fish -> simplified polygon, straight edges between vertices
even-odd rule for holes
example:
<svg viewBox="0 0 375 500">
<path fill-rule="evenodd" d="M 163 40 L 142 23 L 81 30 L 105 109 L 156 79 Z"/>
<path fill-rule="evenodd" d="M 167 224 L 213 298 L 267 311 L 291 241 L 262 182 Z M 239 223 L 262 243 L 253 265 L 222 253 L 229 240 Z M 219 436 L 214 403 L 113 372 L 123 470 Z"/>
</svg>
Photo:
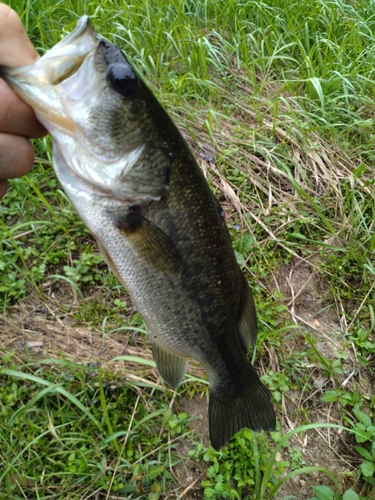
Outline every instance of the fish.
<svg viewBox="0 0 375 500">
<path fill-rule="evenodd" d="M 207 372 L 209 383 L 209 434 L 212 447 L 218 451 L 242 428 L 270 431 L 275 430 L 276 418 L 269 391 L 261 381 L 249 358 L 249 344 L 255 347 L 257 336 L 257 321 L 255 305 L 249 285 L 237 262 L 223 212 L 192 152 L 175 124 L 120 48 L 96 33 L 88 16 L 82 16 L 75 29 L 33 64 L 16 67 L 0 67 L 0 74 L 19 97 L 31 106 L 52 137 L 54 168 L 60 183 L 81 218 L 96 240 L 100 251 L 110 268 L 127 290 L 136 309 L 147 325 L 155 364 L 161 377 L 170 388 L 176 389 L 184 379 L 190 357 L 197 360 Z"/>
</svg>

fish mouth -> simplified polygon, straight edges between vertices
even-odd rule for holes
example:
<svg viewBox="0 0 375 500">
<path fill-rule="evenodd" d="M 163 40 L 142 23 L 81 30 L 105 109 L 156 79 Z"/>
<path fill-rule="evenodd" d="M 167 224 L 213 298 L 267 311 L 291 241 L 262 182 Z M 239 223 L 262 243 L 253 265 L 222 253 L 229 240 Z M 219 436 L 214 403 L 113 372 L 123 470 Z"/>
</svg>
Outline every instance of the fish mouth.
<svg viewBox="0 0 375 500">
<path fill-rule="evenodd" d="M 83 16 L 79 20 L 74 30 L 40 58 L 32 64 L 18 67 L 0 67 L 0 74 L 22 99 L 33 108 L 41 122 L 50 130 L 49 123 L 72 133 L 75 131 L 73 121 L 66 115 L 60 100 L 58 85 L 77 72 L 87 58 L 96 51 L 101 39 L 96 33 L 88 16 Z"/>
<path fill-rule="evenodd" d="M 80 18 L 75 29 L 61 41 L 43 57 L 43 65 L 44 75 L 47 81 L 52 85 L 56 85 L 67 79 L 79 69 L 86 57 L 98 47 L 99 39 L 93 27 L 89 17 L 86 15 Z"/>
</svg>

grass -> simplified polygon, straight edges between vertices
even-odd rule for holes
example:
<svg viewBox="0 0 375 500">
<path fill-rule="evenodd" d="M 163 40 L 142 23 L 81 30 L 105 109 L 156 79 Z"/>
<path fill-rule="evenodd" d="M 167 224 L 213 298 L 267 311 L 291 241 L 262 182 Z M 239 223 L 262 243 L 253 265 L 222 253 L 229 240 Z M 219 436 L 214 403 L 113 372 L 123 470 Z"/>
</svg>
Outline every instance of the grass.
<svg viewBox="0 0 375 500">
<path fill-rule="evenodd" d="M 54 177 L 49 139 L 36 141 L 36 165 L 31 175 L 14 181 L 0 206 L 0 307 L 0 497 L 16 499 L 113 499 L 222 498 L 254 500 L 304 498 L 343 500 L 373 499 L 375 482 L 374 361 L 375 352 L 374 181 L 374 90 L 375 4 L 367 1 L 206 0 L 117 2 L 15 0 L 8 3 L 20 14 L 34 44 L 42 53 L 72 29 L 81 14 L 90 14 L 97 31 L 121 46 L 184 133 L 227 215 L 237 257 L 253 289 L 259 317 L 259 338 L 254 360 L 273 397 L 279 416 L 277 431 L 267 435 L 242 431 L 220 453 L 207 446 L 207 423 L 196 418 L 205 406 L 207 387 L 202 370 L 194 364 L 178 394 L 167 391 L 156 375 L 143 327 L 124 289 L 108 271 L 91 238 Z"/>
</svg>

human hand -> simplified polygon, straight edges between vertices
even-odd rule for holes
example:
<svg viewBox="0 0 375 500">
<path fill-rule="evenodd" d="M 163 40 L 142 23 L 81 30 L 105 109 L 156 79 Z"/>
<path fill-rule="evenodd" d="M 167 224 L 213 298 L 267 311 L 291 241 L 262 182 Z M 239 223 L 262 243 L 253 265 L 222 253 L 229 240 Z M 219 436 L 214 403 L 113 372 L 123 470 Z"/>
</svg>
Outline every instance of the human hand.
<svg viewBox="0 0 375 500">
<path fill-rule="evenodd" d="M 32 108 L 19 99 L 6 83 L 0 78 L 0 200 L 4 195 L 7 189 L 7 179 L 19 177 L 27 173 L 31 170 L 34 160 L 34 151 L 29 139 L 45 136 L 47 132 L 37 119 Z M 32 63 L 39 57 L 25 32 L 21 21 L 15 11 L 5 4 L 0 4 L 0 65 L 19 66 Z"/>
</svg>

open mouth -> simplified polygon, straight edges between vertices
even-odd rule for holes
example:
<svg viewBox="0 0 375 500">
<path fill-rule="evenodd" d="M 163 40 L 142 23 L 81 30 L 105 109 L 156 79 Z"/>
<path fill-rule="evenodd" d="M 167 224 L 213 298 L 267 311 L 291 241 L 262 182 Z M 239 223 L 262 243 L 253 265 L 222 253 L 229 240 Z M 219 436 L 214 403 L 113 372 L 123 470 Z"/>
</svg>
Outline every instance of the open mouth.
<svg viewBox="0 0 375 500">
<path fill-rule="evenodd" d="M 41 60 L 45 78 L 50 85 L 56 85 L 67 79 L 79 69 L 85 59 L 91 52 L 97 48 L 99 40 L 88 16 L 82 16 L 73 32 L 68 35 L 51 50 L 47 52 Z"/>
<path fill-rule="evenodd" d="M 24 101 L 33 107 L 43 124 L 50 130 L 49 124 L 53 124 L 67 131 L 73 132 L 74 128 L 72 122 L 66 115 L 62 106 L 57 85 L 66 80 L 79 70 L 87 57 L 97 49 L 100 40 L 95 31 L 88 16 L 83 16 L 78 22 L 76 28 L 55 46 L 34 63 L 19 67 L 1 67 L 1 75 Z"/>
</svg>

